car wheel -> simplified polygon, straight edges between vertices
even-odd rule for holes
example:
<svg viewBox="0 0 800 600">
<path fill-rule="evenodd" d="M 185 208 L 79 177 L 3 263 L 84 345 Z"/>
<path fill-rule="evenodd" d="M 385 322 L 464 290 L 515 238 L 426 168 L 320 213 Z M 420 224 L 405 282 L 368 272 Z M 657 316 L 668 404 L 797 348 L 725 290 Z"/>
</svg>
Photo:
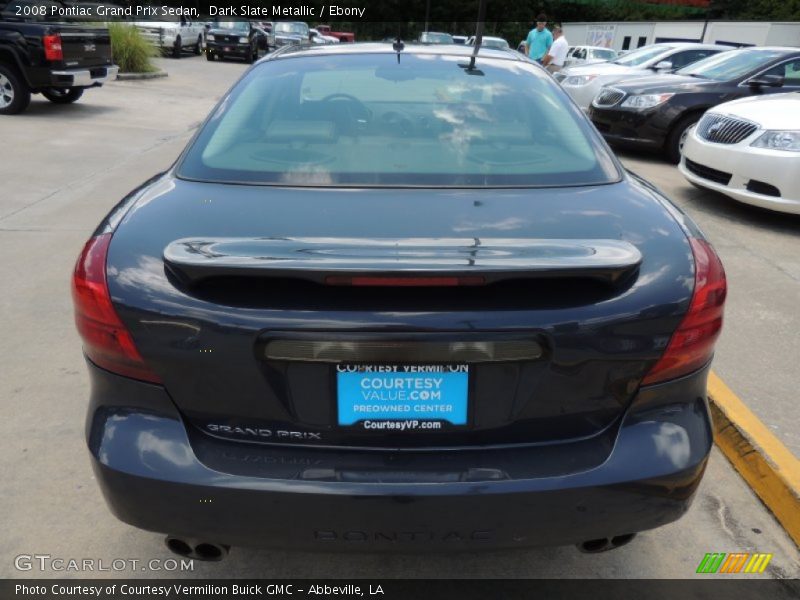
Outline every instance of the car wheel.
<svg viewBox="0 0 800 600">
<path fill-rule="evenodd" d="M 84 88 L 51 88 L 42 91 L 42 94 L 50 101 L 57 104 L 69 104 L 78 100 L 82 95 L 84 91 Z"/>
<path fill-rule="evenodd" d="M 30 102 L 30 91 L 23 79 L 19 76 L 15 70 L 4 64 L 0 64 L 0 114 L 17 114 L 25 110 Z"/>
<path fill-rule="evenodd" d="M 251 50 L 246 57 L 245 60 L 246 63 L 251 64 L 254 62 L 254 54 L 252 50 L 251 48 Z"/>
<path fill-rule="evenodd" d="M 203 36 L 198 34 L 197 38 L 197 42 L 194 46 L 194 53 L 198 56 L 200 56 L 203 52 Z"/>
<path fill-rule="evenodd" d="M 665 151 L 668 159 L 674 164 L 680 163 L 683 147 L 687 137 L 691 129 L 700 119 L 701 114 L 693 114 L 682 117 L 672 129 L 666 140 Z"/>
<path fill-rule="evenodd" d="M 182 39 L 178 36 L 173 47 L 172 52 L 172 57 L 176 59 L 180 59 L 182 51 Z"/>
<path fill-rule="evenodd" d="M 206 53 L 206 57 L 208 61 L 213 61 L 215 60 L 215 56 L 213 52 L 207 51 Z"/>
</svg>

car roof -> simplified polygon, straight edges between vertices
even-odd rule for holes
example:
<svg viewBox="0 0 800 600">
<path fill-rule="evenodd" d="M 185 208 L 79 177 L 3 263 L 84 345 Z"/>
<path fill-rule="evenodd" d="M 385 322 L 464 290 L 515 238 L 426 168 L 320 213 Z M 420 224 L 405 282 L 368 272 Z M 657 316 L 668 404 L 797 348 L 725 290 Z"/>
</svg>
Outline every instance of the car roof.
<svg viewBox="0 0 800 600">
<path fill-rule="evenodd" d="M 265 56 L 260 62 L 266 62 L 291 57 L 320 55 L 397 54 L 390 42 L 365 42 L 340 45 L 323 45 L 313 46 L 305 44 L 286 46 Z M 404 42 L 405 46 L 401 54 L 439 55 L 469 58 L 474 51 L 474 47 L 454 44 L 450 45 L 419 45 L 412 42 Z M 480 47 L 478 57 L 523 62 L 531 62 L 521 55 L 517 56 L 504 50 L 498 50 L 486 47 Z"/>
</svg>

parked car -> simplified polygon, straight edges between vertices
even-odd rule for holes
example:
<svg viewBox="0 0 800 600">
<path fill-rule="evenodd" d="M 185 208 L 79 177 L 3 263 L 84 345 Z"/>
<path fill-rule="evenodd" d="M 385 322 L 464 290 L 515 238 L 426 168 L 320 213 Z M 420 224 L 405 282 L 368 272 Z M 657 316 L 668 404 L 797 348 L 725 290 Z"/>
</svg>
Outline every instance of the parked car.
<svg viewBox="0 0 800 600">
<path fill-rule="evenodd" d="M 709 110 L 687 136 L 679 169 L 688 181 L 698 186 L 720 192 L 740 202 L 782 212 L 800 214 L 800 90 L 789 93 L 753 96 L 721 104 Z M 800 84 L 800 64 L 795 64 L 791 74 Z"/>
<path fill-rule="evenodd" d="M 670 161 L 677 164 L 689 129 L 697 123 L 706 110 L 723 102 L 743 97 L 800 89 L 800 48 L 759 47 L 738 49 L 705 59 L 675 73 L 621 82 L 611 87 L 603 88 L 593 102 L 589 113 L 593 123 L 608 141 L 623 144 L 663 151 Z"/>
<path fill-rule="evenodd" d="M 576 46 L 569 48 L 565 61 L 564 66 L 583 65 L 592 64 L 611 61 L 617 58 L 618 54 L 615 50 L 609 48 L 594 46 Z"/>
<path fill-rule="evenodd" d="M 329 25 L 318 25 L 316 29 L 318 30 L 321 35 L 331 37 L 337 40 L 338 42 L 351 43 L 355 43 L 355 34 L 351 32 L 333 31 Z"/>
<path fill-rule="evenodd" d="M 481 43 L 482 47 L 491 48 L 501 50 L 509 50 L 510 46 L 506 40 L 502 38 L 489 36 L 483 36 Z M 468 40 L 466 45 L 474 47 L 476 38 L 475 36 L 471 36 Z"/>
<path fill-rule="evenodd" d="M 248 21 L 217 21 L 212 23 L 206 35 L 206 58 L 210 61 L 232 57 L 241 58 L 250 63 L 257 60 L 260 52 L 267 44 L 266 35 L 263 30 Z"/>
<path fill-rule="evenodd" d="M 428 44 L 439 44 L 450 45 L 455 43 L 452 36 L 448 33 L 434 32 L 423 32 L 418 39 L 419 43 Z"/>
<path fill-rule="evenodd" d="M 144 37 L 163 52 L 168 54 L 174 58 L 180 58 L 183 51 L 189 50 L 198 55 L 202 54 L 204 45 L 206 28 L 203 22 L 193 22 L 182 17 L 180 21 L 141 21 L 133 23 Z"/>
<path fill-rule="evenodd" d="M 466 44 L 468 40 L 468 36 L 458 35 L 453 35 L 453 42 L 456 44 L 464 45 Z"/>
<path fill-rule="evenodd" d="M 671 72 L 714 54 L 730 50 L 728 46 L 692 43 L 666 43 L 645 46 L 609 62 L 570 66 L 553 75 L 556 79 L 584 111 L 588 111 L 592 101 L 602 87 L 610 85 L 622 80 L 628 80 L 638 77 L 647 77 L 660 72 Z"/>
<path fill-rule="evenodd" d="M 16 20 L 4 17 L 0 24 L 0 115 L 9 115 L 21 113 L 28 107 L 32 94 L 41 94 L 53 103 L 68 104 L 77 101 L 87 88 L 98 87 L 116 78 L 118 68 L 112 61 L 110 36 L 107 28 L 51 21 L 42 19 Z M 10 15 L 15 13 L 10 4 L 3 8 L 8 10 Z"/>
<path fill-rule="evenodd" d="M 280 21 L 273 23 L 272 31 L 270 32 L 269 45 L 271 49 L 279 48 L 288 45 L 304 44 L 310 41 L 310 33 L 309 26 L 303 22 L 296 22 Z"/>
<path fill-rule="evenodd" d="M 627 172 L 549 73 L 514 53 L 483 48 L 476 57 L 480 75 L 463 67 L 473 50 L 464 46 L 338 45 L 291 48 L 260 60 L 225 94 L 174 166 L 142 184 L 111 211 L 85 245 L 73 275 L 75 311 L 92 383 L 86 433 L 96 478 L 115 515 L 131 525 L 169 534 L 168 547 L 188 557 L 219 558 L 230 545 L 398 551 L 508 548 L 570 543 L 595 551 L 624 545 L 638 532 L 663 525 L 684 516 L 700 483 L 713 442 L 705 383 L 721 323 L 726 286 L 720 259 L 695 225 L 652 185 Z"/>
<path fill-rule="evenodd" d="M 309 33 L 309 37 L 312 44 L 324 45 L 329 44 L 340 43 L 339 38 L 327 35 L 323 35 L 315 28 L 310 28 Z"/>
</svg>

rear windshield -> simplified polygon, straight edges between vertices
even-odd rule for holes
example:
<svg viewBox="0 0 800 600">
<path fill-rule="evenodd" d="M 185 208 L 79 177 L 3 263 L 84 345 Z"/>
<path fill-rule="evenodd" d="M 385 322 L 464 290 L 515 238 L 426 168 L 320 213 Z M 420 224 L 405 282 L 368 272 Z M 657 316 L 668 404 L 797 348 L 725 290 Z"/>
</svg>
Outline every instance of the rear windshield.
<svg viewBox="0 0 800 600">
<path fill-rule="evenodd" d="M 630 52 L 620 57 L 613 61 L 614 63 L 627 66 L 638 66 L 660 55 L 673 49 L 672 46 L 653 45 L 641 48 Z"/>
<path fill-rule="evenodd" d="M 785 54 L 781 51 L 761 49 L 747 49 L 725 52 L 709 57 L 677 71 L 676 73 L 682 75 L 689 75 L 711 79 L 718 81 L 728 81 L 739 78 Z"/>
<path fill-rule="evenodd" d="M 251 70 L 224 99 L 187 152 L 177 171 L 180 177 L 204 181 L 309 186 L 450 186 L 454 187 L 583 185 L 616 181 L 620 176 L 611 157 L 580 111 L 570 104 L 556 83 L 538 68 L 521 61 L 478 59 L 479 72 L 468 74 L 462 66 L 466 57 L 402 54 L 399 65 L 396 54 L 377 54 L 289 57 L 266 62 Z"/>
</svg>

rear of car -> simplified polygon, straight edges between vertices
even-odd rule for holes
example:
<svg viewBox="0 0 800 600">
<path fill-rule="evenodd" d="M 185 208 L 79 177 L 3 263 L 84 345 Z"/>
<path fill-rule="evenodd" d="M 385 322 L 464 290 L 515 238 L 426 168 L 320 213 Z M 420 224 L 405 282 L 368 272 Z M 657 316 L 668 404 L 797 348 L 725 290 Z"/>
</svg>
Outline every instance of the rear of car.
<svg viewBox="0 0 800 600">
<path fill-rule="evenodd" d="M 119 68 L 112 61 L 110 34 L 106 28 L 50 21 L 42 15 L 25 21 L 0 21 L 0 114 L 15 114 L 23 111 L 29 105 L 31 94 L 41 93 L 54 103 L 64 104 L 73 102 L 80 98 L 85 89 L 100 86 L 116 77 Z M 13 2 L 4 7 L 8 14 L 13 14 Z"/>
<path fill-rule="evenodd" d="M 687 180 L 699 186 L 720 192 L 740 202 L 782 212 L 800 214 L 800 98 L 800 92 L 748 98 L 722 104 L 707 112 L 688 136 L 679 168 Z M 800 85 L 800 69 L 797 80 Z"/>
<path fill-rule="evenodd" d="M 721 326 L 725 276 L 715 252 L 690 221 L 648 184 L 625 173 L 589 123 L 543 70 L 506 52 L 481 50 L 474 73 L 467 64 L 470 49 L 421 47 L 399 54 L 376 44 L 362 48 L 325 46 L 287 52 L 257 64 L 223 99 L 174 167 L 135 190 L 112 211 L 87 243 L 75 269 L 73 293 L 92 383 L 86 434 L 98 480 L 115 515 L 134 526 L 175 535 L 184 553 L 199 555 L 203 543 L 356 550 L 444 550 L 580 543 L 595 551 L 627 542 L 633 533 L 674 521 L 688 509 L 710 452 L 711 432 L 705 394 L 706 374 Z"/>
</svg>

